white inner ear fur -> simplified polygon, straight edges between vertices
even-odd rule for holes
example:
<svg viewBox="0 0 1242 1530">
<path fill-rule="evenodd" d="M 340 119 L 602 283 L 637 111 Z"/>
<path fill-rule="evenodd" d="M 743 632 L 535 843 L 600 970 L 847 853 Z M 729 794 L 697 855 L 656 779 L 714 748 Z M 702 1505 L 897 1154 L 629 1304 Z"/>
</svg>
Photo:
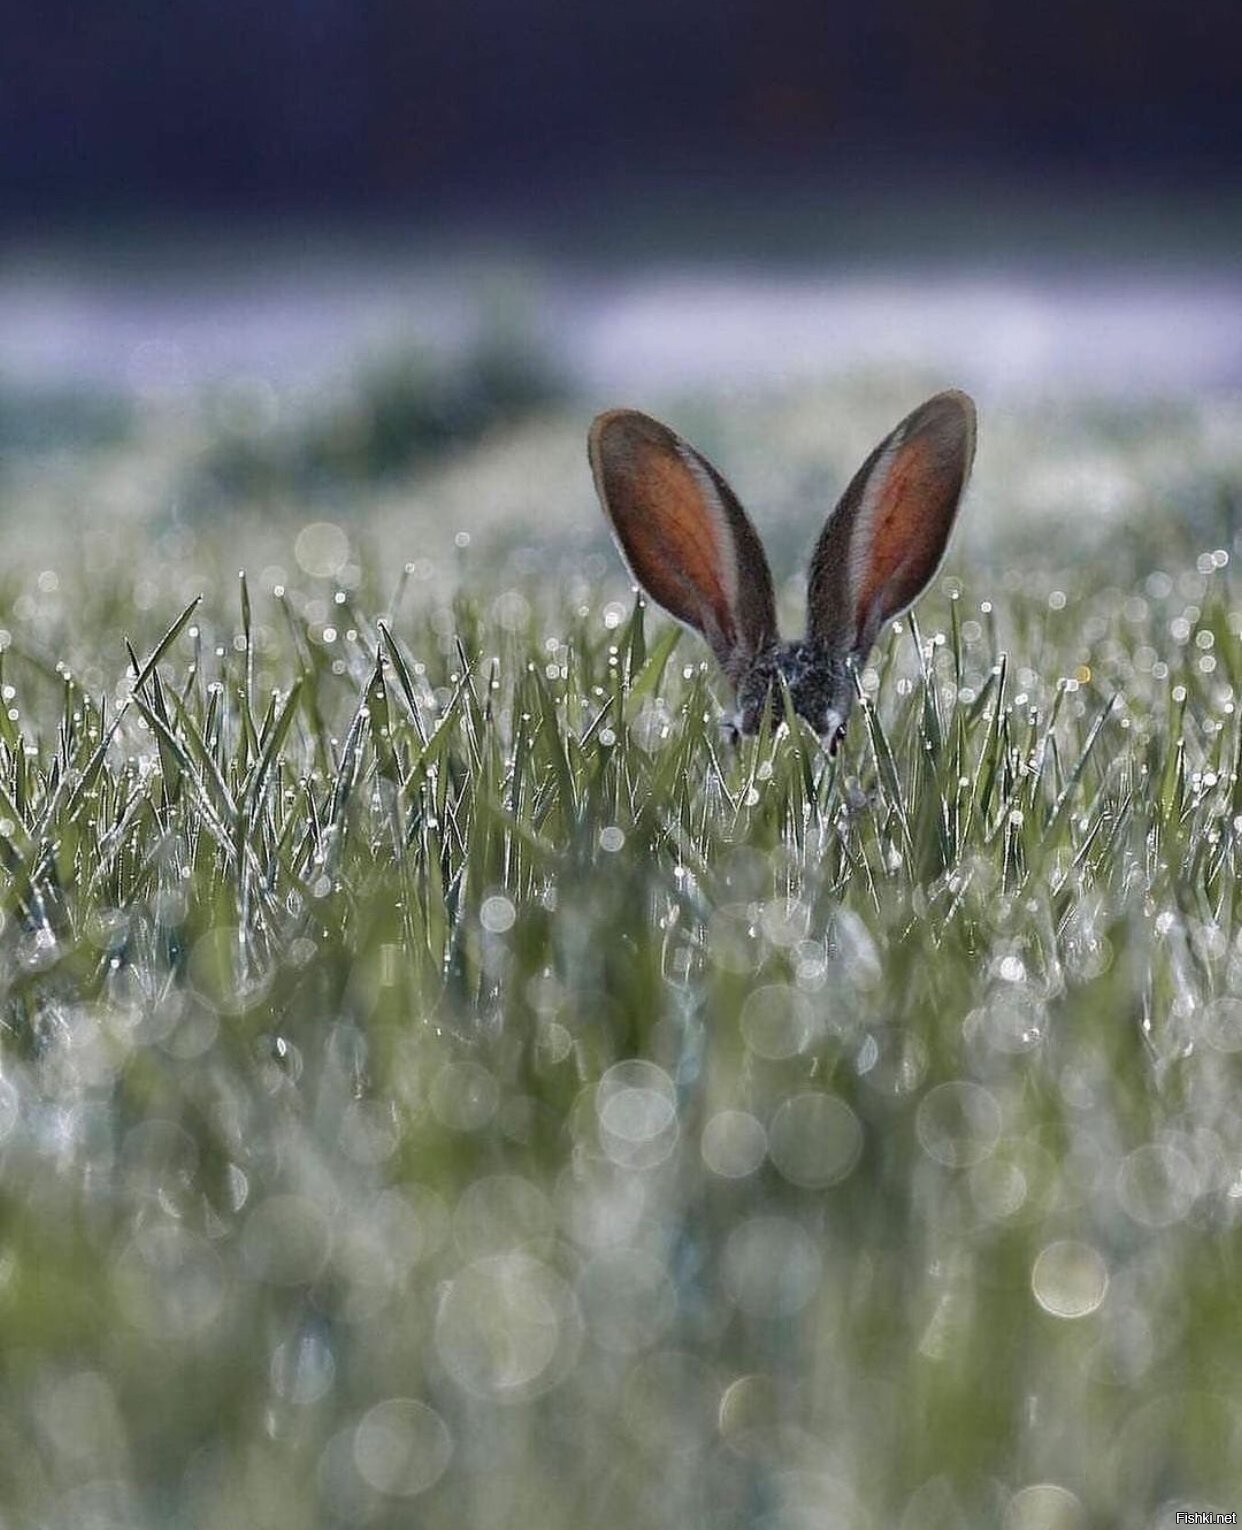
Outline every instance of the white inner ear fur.
<svg viewBox="0 0 1242 1530">
<path fill-rule="evenodd" d="M 897 453 L 907 437 L 904 424 L 894 431 L 877 460 L 865 487 L 857 512 L 847 554 L 846 585 L 849 609 L 853 618 L 855 642 L 859 650 L 872 641 L 880 624 L 878 610 L 862 611 L 860 603 L 874 551 L 875 525 L 883 487 Z M 872 604 L 878 609 L 882 604 L 882 599 L 878 598 Z"/>
<path fill-rule="evenodd" d="M 740 639 L 737 616 L 741 572 L 738 565 L 737 550 L 732 526 L 711 474 L 693 451 L 680 442 L 677 450 L 698 489 L 715 550 L 721 585 L 725 598 L 734 639 Z M 710 619 L 718 626 L 717 612 L 709 611 Z"/>
</svg>

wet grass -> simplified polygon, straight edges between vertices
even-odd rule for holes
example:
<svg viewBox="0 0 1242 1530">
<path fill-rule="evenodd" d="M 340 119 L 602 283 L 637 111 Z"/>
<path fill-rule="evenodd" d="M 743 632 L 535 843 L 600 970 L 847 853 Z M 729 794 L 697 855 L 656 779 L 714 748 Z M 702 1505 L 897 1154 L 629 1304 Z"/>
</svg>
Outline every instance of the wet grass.
<svg viewBox="0 0 1242 1530">
<path fill-rule="evenodd" d="M 2 1061 L 0 1092 L 0 1505 L 12 1526 L 584 1526 L 1157 1526 L 1180 1508 L 1237 1507 L 1242 1423 L 1240 1249 L 1242 591 L 1233 547 L 1207 548 L 1154 572 L 1087 557 L 1052 580 L 946 580 L 858 676 L 864 700 L 834 761 L 796 724 L 728 750 L 700 648 L 626 601 L 623 582 L 465 566 L 455 593 L 418 563 L 397 580 L 340 526 L 316 522 L 298 540 L 296 577 L 240 580 L 221 540 L 153 537 L 121 568 L 44 570 L 7 592 L 0 723 Z"/>
</svg>

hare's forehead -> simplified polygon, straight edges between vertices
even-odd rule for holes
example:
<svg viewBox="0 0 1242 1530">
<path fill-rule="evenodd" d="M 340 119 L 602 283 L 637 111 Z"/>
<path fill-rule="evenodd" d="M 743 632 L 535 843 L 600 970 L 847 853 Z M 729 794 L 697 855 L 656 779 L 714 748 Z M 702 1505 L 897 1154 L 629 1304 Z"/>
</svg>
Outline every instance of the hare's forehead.
<svg viewBox="0 0 1242 1530">
<path fill-rule="evenodd" d="M 822 645 L 809 641 L 784 644 L 773 651 L 770 666 L 773 673 L 779 673 L 792 688 L 809 678 L 823 676 L 837 667 L 831 655 L 827 654 Z"/>
</svg>

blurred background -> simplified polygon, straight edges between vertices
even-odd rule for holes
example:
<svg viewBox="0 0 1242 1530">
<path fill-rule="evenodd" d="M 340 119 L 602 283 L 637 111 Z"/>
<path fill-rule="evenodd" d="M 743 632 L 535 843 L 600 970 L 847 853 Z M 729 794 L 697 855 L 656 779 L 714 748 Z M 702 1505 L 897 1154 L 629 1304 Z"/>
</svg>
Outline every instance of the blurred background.
<svg viewBox="0 0 1242 1530">
<path fill-rule="evenodd" d="M 883 0 L 858 8 L 800 0 L 634 0 L 623 6 L 568 7 L 555 0 L 286 0 L 77 8 L 53 1 L 9 18 L 0 82 L 0 481 L 27 512 L 8 530 L 11 557 L 90 504 L 156 524 L 299 516 L 325 499 L 429 547 L 460 533 L 515 539 L 537 522 L 575 528 L 592 512 L 580 443 L 591 412 L 622 401 L 666 411 L 720 455 L 799 545 L 869 441 L 931 388 L 953 383 L 977 394 L 985 416 L 978 499 L 1018 478 L 1034 484 L 1009 524 L 1085 507 L 1101 525 L 1139 515 L 1187 450 L 1233 474 L 1242 381 L 1241 12 L 1227 0 L 1066 3 L 997 13 L 973 0 Z M 1081 439 L 1084 402 L 1141 424 L 1156 461 Z M 805 473 L 764 471 L 765 455 L 812 450 Z M 1007 527 L 974 517 L 981 556 Z"/>
<path fill-rule="evenodd" d="M 1242 1500 L 1238 1219 L 1242 964 L 1236 851 L 1242 475 L 1242 9 L 1235 0 L 1059 0 L 1005 8 L 973 0 L 403 0 L 40 0 L 5 14 L 0 76 L 0 1396 L 0 1530 L 585 1525 L 764 1530 L 1056 1530 L 1149 1525 Z M 885 639 L 869 672 L 906 786 L 875 788 L 881 733 L 853 723 L 813 836 L 793 746 L 750 777 L 699 768 L 716 730 L 702 645 L 638 615 L 589 483 L 584 438 L 597 409 L 628 403 L 662 414 L 714 458 L 755 514 L 794 630 L 806 552 L 845 481 L 882 434 L 929 393 L 955 385 L 979 400 L 980 456 L 947 565 L 918 618 L 940 650 Z M 381 611 L 400 665 L 376 666 Z"/>
<path fill-rule="evenodd" d="M 383 213 L 422 226 L 447 207 L 474 215 L 501 202 L 523 217 L 541 203 L 626 183 L 639 187 L 707 174 L 727 185 L 789 172 L 867 180 L 866 158 L 887 155 L 915 168 L 992 170 L 1026 188 L 1050 171 L 1115 183 L 1156 172 L 1204 188 L 1239 169 L 1238 66 L 1242 19 L 1229 0 L 1207 0 L 1189 9 L 1158 0 L 1060 1 L 1000 15 L 977 0 L 883 0 L 854 8 L 805 0 L 632 0 L 624 6 L 567 7 L 547 0 L 406 3 L 282 0 L 259 9 L 231 0 L 207 8 L 182 0 L 159 7 L 115 4 L 88 16 L 56 0 L 11 18 L 7 28 L 2 185 L 16 215 L 133 216 Z"/>
</svg>

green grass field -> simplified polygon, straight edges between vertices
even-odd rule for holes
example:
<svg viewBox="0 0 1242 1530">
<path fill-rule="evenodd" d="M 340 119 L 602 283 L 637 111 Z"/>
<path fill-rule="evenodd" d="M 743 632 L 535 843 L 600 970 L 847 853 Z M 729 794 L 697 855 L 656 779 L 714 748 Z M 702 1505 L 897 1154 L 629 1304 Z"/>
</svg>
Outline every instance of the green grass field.
<svg viewBox="0 0 1242 1530">
<path fill-rule="evenodd" d="M 7 1530 L 616 1527 L 790 1530 L 1156 1530 L 1182 1509 L 1242 1509 L 1242 774 L 1242 598 L 1236 410 L 1014 407 L 983 423 L 979 475 L 945 573 L 915 615 L 876 645 L 843 749 L 829 762 L 798 725 L 728 749 L 703 647 L 634 602 L 594 505 L 581 446 L 589 412 L 548 397 L 529 421 L 487 427 L 414 480 L 354 475 L 246 477 L 249 510 L 201 487 L 223 450 L 218 415 L 167 417 L 143 433 L 11 455 L 5 476 L 0 755 L 3 1025 L 0 1096 L 0 1524 Z M 679 420 L 735 478 L 788 576 L 850 466 L 920 392 L 875 378 L 820 400 L 688 401 Z"/>
</svg>

